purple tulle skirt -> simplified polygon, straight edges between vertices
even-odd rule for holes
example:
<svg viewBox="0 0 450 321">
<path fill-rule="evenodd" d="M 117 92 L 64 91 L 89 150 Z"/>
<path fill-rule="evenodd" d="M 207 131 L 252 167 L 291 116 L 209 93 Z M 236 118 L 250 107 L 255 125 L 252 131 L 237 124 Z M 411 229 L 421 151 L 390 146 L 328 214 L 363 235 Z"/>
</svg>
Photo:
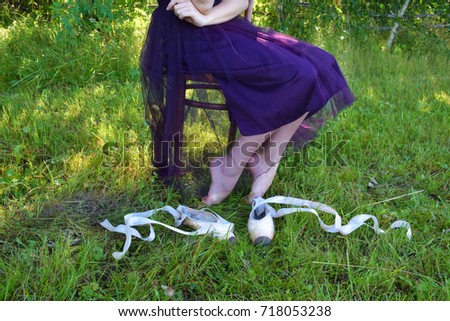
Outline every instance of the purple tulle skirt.
<svg viewBox="0 0 450 321">
<path fill-rule="evenodd" d="M 241 134 L 247 136 L 269 132 L 295 120 L 309 112 L 306 120 L 297 131 L 292 139 L 297 144 L 311 140 L 325 121 L 353 102 L 354 98 L 334 57 L 325 51 L 315 46 L 269 29 L 263 29 L 255 26 L 242 17 L 237 17 L 225 23 L 199 28 L 177 18 L 172 11 L 165 11 L 169 0 L 159 0 L 159 6 L 153 13 L 147 36 L 141 55 L 141 66 L 146 115 L 151 127 L 154 143 L 154 163 L 160 176 L 164 177 L 176 175 L 181 170 L 174 161 L 170 143 L 178 133 L 184 119 L 184 112 L 177 109 L 182 93 L 179 89 L 184 73 L 200 77 L 210 73 L 220 85 L 228 106 L 230 118 L 235 120 Z"/>
</svg>

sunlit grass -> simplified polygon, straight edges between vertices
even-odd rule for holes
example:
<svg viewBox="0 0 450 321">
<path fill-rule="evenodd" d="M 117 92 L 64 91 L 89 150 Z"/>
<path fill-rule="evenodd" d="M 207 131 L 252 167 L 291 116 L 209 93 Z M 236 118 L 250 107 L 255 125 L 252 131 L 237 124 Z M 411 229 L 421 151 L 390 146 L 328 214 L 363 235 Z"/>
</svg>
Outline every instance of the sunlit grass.
<svg viewBox="0 0 450 321">
<path fill-rule="evenodd" d="M 316 141 L 318 145 L 303 155 L 288 153 L 268 194 L 293 196 L 324 202 L 337 209 L 346 223 L 354 214 L 365 213 L 377 215 L 383 228 L 399 218 L 412 223 L 413 239 L 408 242 L 402 230 L 390 231 L 382 236 L 376 236 L 366 226 L 346 237 L 323 232 L 312 214 L 297 214 L 276 220 L 276 238 L 269 248 L 254 248 L 245 231 L 250 207 L 242 199 L 249 191 L 249 179 L 245 176 L 227 200 L 212 208 L 234 224 L 238 240 L 232 245 L 206 237 L 187 238 L 157 227 L 154 243 L 134 242 L 126 257 L 118 263 L 110 255 L 123 246 L 123 236 L 107 232 L 98 223 L 106 217 L 115 224 L 122 223 L 124 214 L 181 203 L 193 207 L 200 207 L 199 198 L 208 186 L 207 161 L 199 171 L 185 177 L 176 188 L 161 184 L 154 175 L 151 159 L 151 136 L 144 121 L 139 80 L 138 58 L 149 16 L 141 13 L 136 19 L 115 27 L 115 34 L 103 35 L 95 32 L 82 36 L 76 43 L 58 42 L 51 26 L 25 20 L 1 30 L 0 107 L 1 273 L 0 297 L 4 300 L 383 300 L 448 300 L 450 296 L 448 255 L 450 240 L 450 195 L 448 110 L 449 106 L 448 56 L 438 49 L 424 56 L 400 51 L 384 52 L 376 39 L 364 43 L 350 37 L 341 38 L 319 33 L 317 43 L 336 56 L 358 100 L 336 120 L 326 125 Z M 222 152 L 228 125 L 226 113 L 214 116 L 221 144 L 203 113 L 193 111 L 185 130 L 189 157 L 200 161 L 206 147 L 211 157 Z M 340 152 L 346 166 L 326 162 L 327 152 L 340 141 L 346 141 Z M 172 286 L 176 294 L 168 298 L 162 286 Z M 367 184 L 373 176 L 380 184 L 371 189 Z M 418 193 L 391 201 L 385 200 L 414 192 Z M 326 223 L 334 218 L 324 216 Z"/>
</svg>

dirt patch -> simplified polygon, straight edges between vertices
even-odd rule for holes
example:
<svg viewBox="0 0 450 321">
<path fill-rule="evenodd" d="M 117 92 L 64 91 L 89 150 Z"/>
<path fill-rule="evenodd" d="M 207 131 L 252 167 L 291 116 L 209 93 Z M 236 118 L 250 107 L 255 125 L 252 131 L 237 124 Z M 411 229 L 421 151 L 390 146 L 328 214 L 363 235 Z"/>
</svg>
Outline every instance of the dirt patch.
<svg viewBox="0 0 450 321">
<path fill-rule="evenodd" d="M 75 195 L 52 202 L 44 205 L 41 212 L 41 217 L 46 218 L 58 217 L 63 213 L 78 216 L 83 216 L 83 217 L 96 222 L 102 219 L 112 212 L 119 208 L 123 208 L 125 206 L 131 206 L 132 203 L 129 196 L 121 195 L 105 195 L 81 192 Z"/>
</svg>

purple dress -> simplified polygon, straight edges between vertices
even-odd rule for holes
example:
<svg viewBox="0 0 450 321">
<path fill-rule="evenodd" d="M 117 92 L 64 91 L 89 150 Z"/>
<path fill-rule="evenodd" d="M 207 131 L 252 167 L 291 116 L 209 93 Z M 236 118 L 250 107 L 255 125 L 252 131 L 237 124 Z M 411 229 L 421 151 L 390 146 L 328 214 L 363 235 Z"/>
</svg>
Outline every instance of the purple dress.
<svg viewBox="0 0 450 321">
<path fill-rule="evenodd" d="M 179 90 L 184 73 L 201 76 L 205 74 L 212 74 L 221 87 L 229 108 L 229 116 L 236 121 L 241 134 L 247 136 L 269 132 L 285 124 L 292 122 L 308 112 L 307 119 L 297 131 L 292 140 L 297 143 L 310 140 L 327 118 L 334 117 L 338 112 L 353 102 L 354 98 L 334 57 L 325 51 L 310 44 L 272 30 L 256 27 L 242 17 L 237 17 L 225 23 L 199 28 L 187 22 L 179 20 L 172 11 L 166 11 L 169 0 L 159 0 L 159 6 L 153 13 L 147 36 L 141 55 L 141 67 L 146 113 L 150 123 L 154 142 L 154 164 L 160 177 L 169 177 L 179 173 L 180 169 L 173 157 L 172 142 L 184 120 L 184 112 L 179 110 L 179 102 L 184 93 Z"/>
</svg>

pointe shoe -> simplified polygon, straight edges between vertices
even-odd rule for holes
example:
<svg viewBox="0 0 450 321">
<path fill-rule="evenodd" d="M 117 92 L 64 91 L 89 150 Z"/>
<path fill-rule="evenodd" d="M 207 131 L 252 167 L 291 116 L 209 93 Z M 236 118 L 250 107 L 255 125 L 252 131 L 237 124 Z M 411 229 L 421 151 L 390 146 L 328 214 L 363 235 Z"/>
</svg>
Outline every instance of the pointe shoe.
<svg viewBox="0 0 450 321">
<path fill-rule="evenodd" d="M 229 222 L 221 217 L 217 214 L 213 212 L 209 212 L 205 210 L 198 210 L 190 208 L 181 205 L 176 209 L 180 214 L 179 224 L 189 227 L 195 230 L 200 234 L 210 234 L 211 236 L 216 237 L 220 240 L 225 240 L 226 238 L 229 242 L 233 242 L 237 239 L 233 232 L 234 224 Z"/>
<path fill-rule="evenodd" d="M 271 207 L 266 204 L 256 205 L 257 202 L 254 202 L 254 204 L 248 220 L 248 229 L 250 237 L 254 245 L 260 245 L 265 246 L 271 243 L 274 237 L 274 227 L 273 218 L 270 210 L 268 209 Z"/>
</svg>

